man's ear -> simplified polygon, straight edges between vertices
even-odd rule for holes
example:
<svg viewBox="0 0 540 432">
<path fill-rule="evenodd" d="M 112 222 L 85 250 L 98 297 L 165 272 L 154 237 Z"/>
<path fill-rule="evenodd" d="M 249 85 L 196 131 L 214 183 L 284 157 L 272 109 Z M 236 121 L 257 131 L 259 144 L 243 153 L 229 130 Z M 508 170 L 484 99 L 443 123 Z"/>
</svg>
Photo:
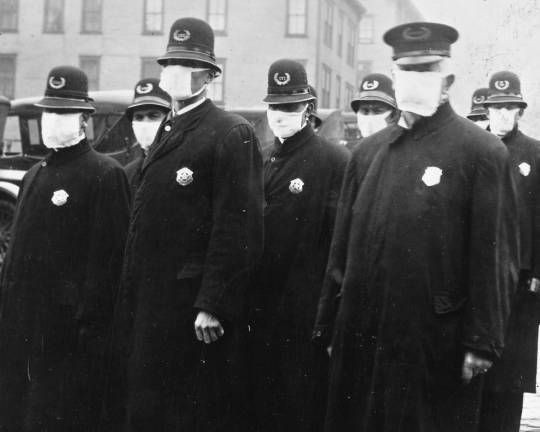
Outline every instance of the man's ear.
<svg viewBox="0 0 540 432">
<path fill-rule="evenodd" d="M 214 72 L 208 69 L 207 74 L 205 81 L 206 84 L 209 84 L 214 80 L 215 76 Z"/>
<path fill-rule="evenodd" d="M 455 75 L 453 74 L 449 74 L 445 79 L 445 89 L 447 90 L 454 84 L 455 80 Z"/>
<path fill-rule="evenodd" d="M 313 102 L 309 102 L 307 105 L 306 111 L 305 111 L 308 116 L 312 114 L 314 110 L 314 104 Z"/>
<path fill-rule="evenodd" d="M 518 115 L 518 119 L 519 119 L 523 116 L 525 108 L 521 107 L 519 110 Z"/>
</svg>

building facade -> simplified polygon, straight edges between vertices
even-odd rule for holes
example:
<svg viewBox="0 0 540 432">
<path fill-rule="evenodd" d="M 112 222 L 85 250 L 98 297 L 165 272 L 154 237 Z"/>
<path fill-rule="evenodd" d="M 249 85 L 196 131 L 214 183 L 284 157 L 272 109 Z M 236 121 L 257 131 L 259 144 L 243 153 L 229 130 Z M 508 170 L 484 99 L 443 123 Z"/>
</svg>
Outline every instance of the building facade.
<svg viewBox="0 0 540 432">
<path fill-rule="evenodd" d="M 53 67 L 62 64 L 78 65 L 88 74 L 91 89 L 107 90 L 131 88 L 140 77 L 159 76 L 160 69 L 155 59 L 165 51 L 170 25 L 180 17 L 192 16 L 207 20 L 215 31 L 215 54 L 225 73 L 209 89 L 210 96 L 218 103 L 233 107 L 247 107 L 259 105 L 266 91 L 266 77 L 268 66 L 275 60 L 286 57 L 301 61 L 305 66 L 311 83 L 319 90 L 320 107 L 345 107 L 352 97 L 357 80 L 358 24 L 365 10 L 359 0 L 66 0 L 0 0 L 0 92 L 10 98 L 37 95 L 43 93 L 46 73 Z"/>
</svg>

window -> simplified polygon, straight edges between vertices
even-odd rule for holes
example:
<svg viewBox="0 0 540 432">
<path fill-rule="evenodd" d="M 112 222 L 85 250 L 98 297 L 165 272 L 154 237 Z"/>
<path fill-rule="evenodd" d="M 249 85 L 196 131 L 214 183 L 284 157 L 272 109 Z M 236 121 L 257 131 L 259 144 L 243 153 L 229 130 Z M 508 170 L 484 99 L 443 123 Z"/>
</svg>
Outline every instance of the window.
<svg viewBox="0 0 540 432">
<path fill-rule="evenodd" d="M 100 65 L 100 56 L 80 56 L 80 67 L 86 74 L 88 78 L 89 90 L 99 90 Z"/>
<path fill-rule="evenodd" d="M 44 20 L 44 24 L 43 33 L 63 33 L 64 29 L 64 0 L 45 0 Z"/>
<path fill-rule="evenodd" d="M 349 83 L 345 83 L 345 88 L 346 106 L 350 108 L 350 104 L 354 96 L 354 86 Z"/>
<path fill-rule="evenodd" d="M 1 94 L 10 99 L 13 99 L 15 95 L 16 57 L 15 55 L 9 55 L 0 55 L 0 94 Z"/>
<path fill-rule="evenodd" d="M 307 0 L 288 0 L 287 5 L 287 27 L 286 32 L 287 36 L 305 36 L 307 33 Z"/>
<path fill-rule="evenodd" d="M 355 63 L 355 59 L 356 41 L 357 37 L 355 24 L 349 19 L 348 25 L 348 29 L 347 48 L 346 58 L 347 64 L 354 67 Z"/>
<path fill-rule="evenodd" d="M 325 44 L 330 48 L 332 47 L 333 25 L 334 4 L 328 0 L 325 2 L 325 14 L 323 32 L 323 40 Z"/>
<path fill-rule="evenodd" d="M 342 57 L 343 47 L 343 40 L 344 26 L 345 16 L 342 10 L 339 13 L 338 25 L 337 36 L 337 52 L 338 56 Z"/>
<path fill-rule="evenodd" d="M 359 29 L 359 42 L 366 44 L 373 43 L 374 37 L 374 21 L 373 16 L 368 16 L 363 17 L 360 22 Z"/>
<path fill-rule="evenodd" d="M 18 0 L 0 0 L 0 31 L 7 32 L 16 32 L 18 27 Z"/>
<path fill-rule="evenodd" d="M 2 148 L 4 154 L 22 154 L 22 142 L 20 130 L 20 124 L 18 115 L 11 115 L 7 117 L 4 131 L 3 144 L 3 150 Z"/>
<path fill-rule="evenodd" d="M 163 33 L 163 17 L 164 13 L 163 8 L 163 0 L 145 0 L 144 5 L 143 34 L 160 35 Z"/>
<path fill-rule="evenodd" d="M 364 77 L 372 72 L 372 61 L 368 60 L 362 60 L 358 62 L 358 66 L 357 79 L 358 80 L 357 85 L 359 88 Z"/>
<path fill-rule="evenodd" d="M 335 91 L 336 97 L 336 108 L 341 108 L 341 81 L 342 83 L 341 77 L 340 75 L 336 75 L 336 87 Z"/>
<path fill-rule="evenodd" d="M 225 85 L 224 81 L 225 63 L 226 63 L 225 59 L 216 59 L 217 65 L 222 69 L 223 73 L 219 77 L 215 78 L 209 86 L 208 85 L 207 97 L 211 99 L 216 103 L 223 104 L 225 103 Z"/>
<path fill-rule="evenodd" d="M 227 17 L 227 0 L 207 0 L 207 20 L 209 24 L 217 35 L 226 33 Z"/>
<path fill-rule="evenodd" d="M 81 33 L 101 33 L 102 29 L 102 0 L 83 0 L 82 9 L 82 26 Z"/>
<path fill-rule="evenodd" d="M 159 78 L 161 73 L 161 66 L 157 62 L 155 57 L 141 57 L 141 74 L 140 79 L 148 78 Z"/>
<path fill-rule="evenodd" d="M 329 108 L 330 104 L 331 86 L 331 76 L 332 72 L 330 68 L 326 65 L 322 63 L 322 79 L 321 108 Z"/>
</svg>

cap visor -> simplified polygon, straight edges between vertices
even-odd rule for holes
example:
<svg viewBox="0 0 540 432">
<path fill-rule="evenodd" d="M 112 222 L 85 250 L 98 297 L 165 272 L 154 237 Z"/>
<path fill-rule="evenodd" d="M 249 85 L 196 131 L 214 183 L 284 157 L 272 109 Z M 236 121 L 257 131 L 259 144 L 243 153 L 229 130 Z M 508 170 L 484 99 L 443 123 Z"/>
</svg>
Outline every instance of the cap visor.
<svg viewBox="0 0 540 432">
<path fill-rule="evenodd" d="M 45 97 L 34 105 L 40 108 L 54 109 L 65 110 L 74 110 L 89 111 L 94 112 L 96 108 L 89 103 L 85 101 L 76 99 L 62 98 L 49 97 Z"/>
<path fill-rule="evenodd" d="M 471 117 L 480 116 L 484 116 L 488 115 L 488 110 L 485 108 L 473 108 L 469 114 L 467 114 L 467 118 Z"/>
<path fill-rule="evenodd" d="M 317 99 L 311 94 L 284 95 L 276 94 L 269 94 L 263 99 L 263 103 L 272 104 L 295 103 L 308 101 Z"/>
<path fill-rule="evenodd" d="M 447 56 L 435 55 L 421 55 L 417 56 L 410 56 L 398 58 L 394 61 L 395 64 L 400 65 L 408 65 L 425 64 L 434 63 L 443 60 Z"/>
<path fill-rule="evenodd" d="M 127 110 L 131 110 L 131 109 L 143 106 L 155 106 L 164 108 L 169 109 L 171 109 L 172 104 L 165 101 L 161 101 L 156 99 L 144 99 L 146 100 L 141 100 L 134 103 L 133 103 L 127 107 Z"/>
<path fill-rule="evenodd" d="M 494 95 L 488 97 L 484 104 L 486 106 L 499 104 L 510 103 L 515 103 L 519 104 L 524 108 L 528 106 L 528 104 L 520 98 L 516 96 L 508 95 Z"/>
<path fill-rule="evenodd" d="M 396 102 L 392 98 L 381 92 L 369 92 L 369 95 L 362 95 L 356 98 L 351 101 L 351 107 L 354 111 L 353 105 L 357 105 L 361 102 L 368 102 L 375 101 L 384 103 L 388 105 L 392 108 L 397 108 Z"/>
<path fill-rule="evenodd" d="M 220 74 L 222 73 L 221 68 L 208 56 L 204 54 L 190 51 L 182 50 L 176 51 L 171 51 L 164 54 L 164 55 L 157 58 L 157 63 L 162 64 L 168 60 L 174 59 L 179 60 L 192 60 L 196 61 L 201 62 L 207 65 L 212 69 Z"/>
</svg>

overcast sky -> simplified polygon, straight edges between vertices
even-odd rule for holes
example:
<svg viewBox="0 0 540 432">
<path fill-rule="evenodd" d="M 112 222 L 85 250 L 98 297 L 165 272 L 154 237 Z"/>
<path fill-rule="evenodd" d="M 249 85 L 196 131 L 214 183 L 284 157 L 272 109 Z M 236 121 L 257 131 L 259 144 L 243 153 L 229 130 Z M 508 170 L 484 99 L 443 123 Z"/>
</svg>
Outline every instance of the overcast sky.
<svg viewBox="0 0 540 432">
<path fill-rule="evenodd" d="M 540 0 L 413 0 L 426 20 L 444 23 L 454 26 L 460 32 L 460 38 L 453 48 L 457 80 L 452 95 L 453 104 L 458 112 L 463 114 L 467 111 L 472 92 L 478 87 L 487 86 L 489 76 L 496 71 L 508 69 L 516 72 L 521 78 L 523 95 L 529 105 L 523 120 L 523 128 L 540 140 Z"/>
</svg>

